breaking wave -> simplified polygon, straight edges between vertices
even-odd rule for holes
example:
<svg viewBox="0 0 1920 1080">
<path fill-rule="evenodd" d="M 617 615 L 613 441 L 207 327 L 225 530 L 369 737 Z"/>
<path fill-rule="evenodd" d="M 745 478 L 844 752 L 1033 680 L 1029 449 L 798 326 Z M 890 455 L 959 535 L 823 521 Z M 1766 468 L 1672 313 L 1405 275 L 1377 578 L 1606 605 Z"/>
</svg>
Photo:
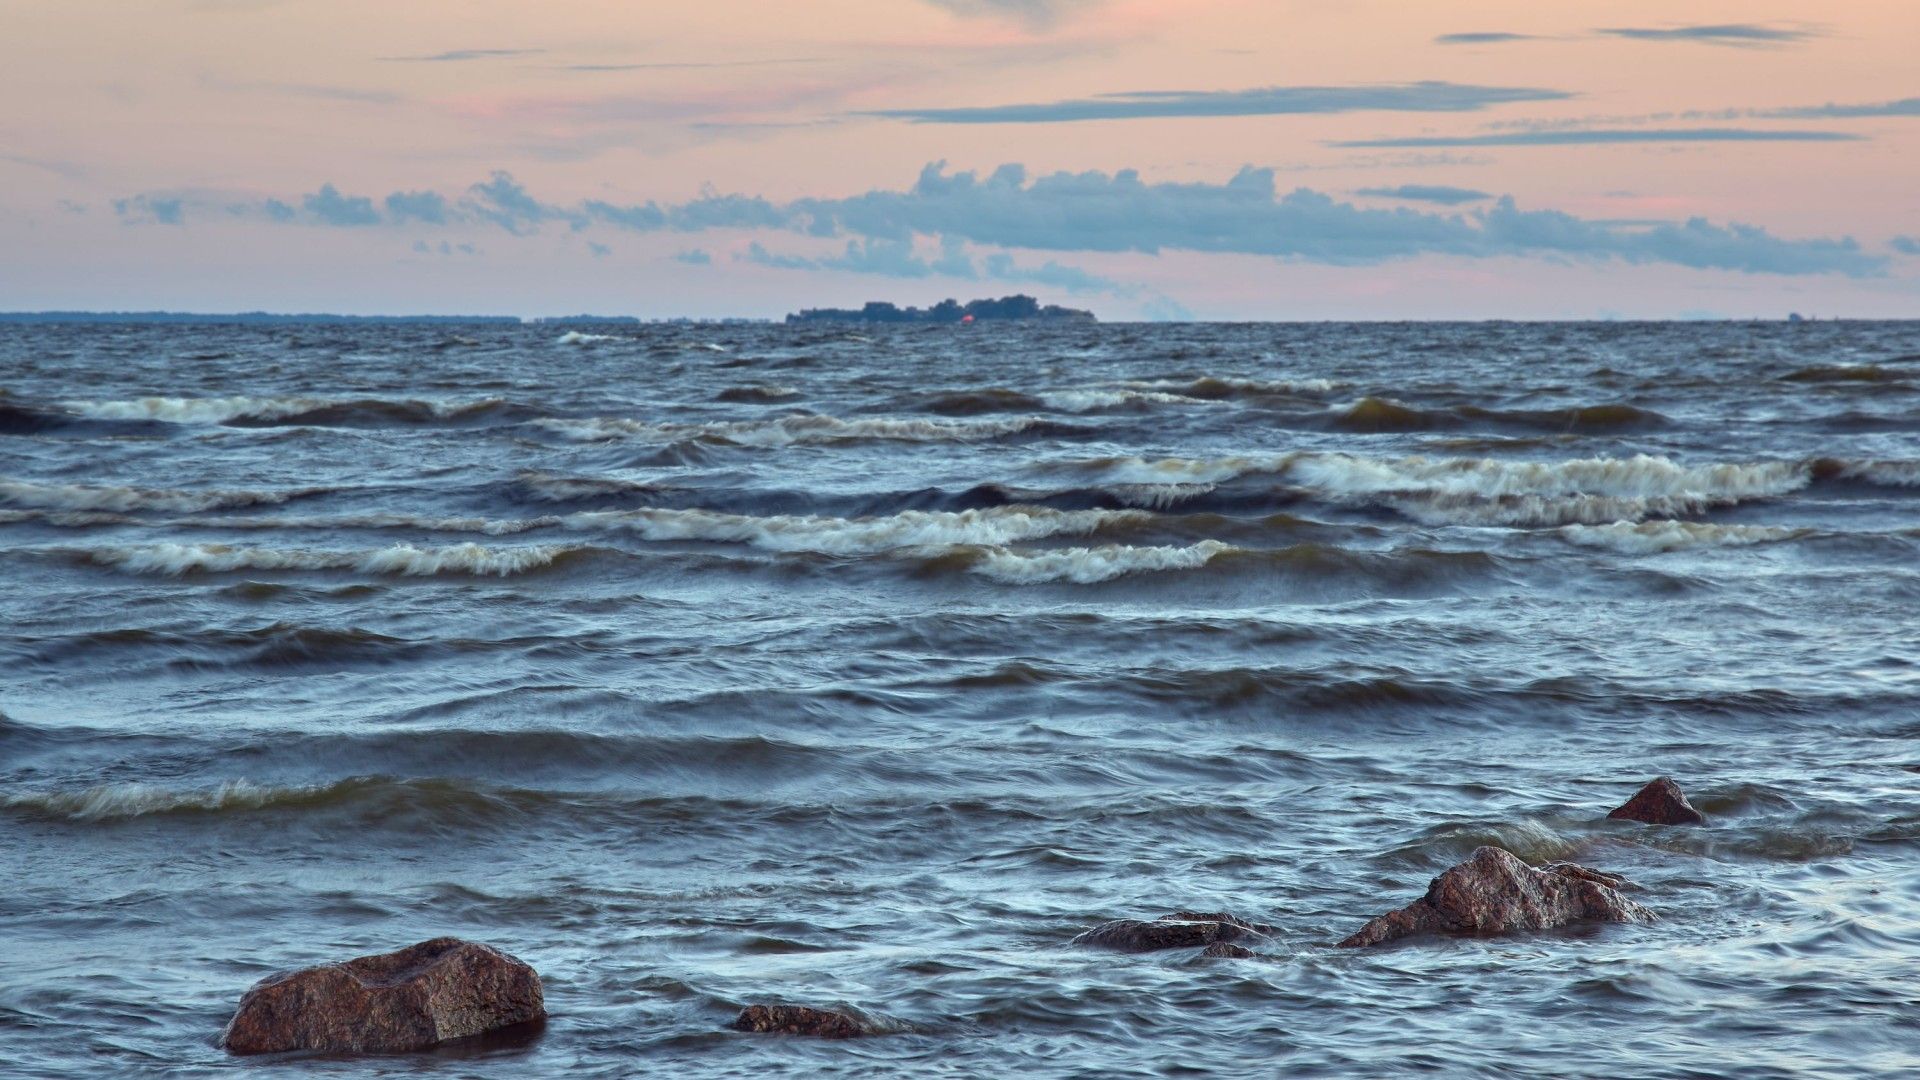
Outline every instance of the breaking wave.
<svg viewBox="0 0 1920 1080">
<path fill-rule="evenodd" d="M 0 481 L 0 504 L 48 510 L 103 511 L 122 513 L 138 510 L 156 510 L 180 513 L 190 513 L 213 509 L 280 504 L 299 497 L 322 493 L 327 489 L 314 488 L 285 490 L 206 490 L 200 491 L 145 488 L 126 486 L 48 485 L 17 481 Z"/>
<path fill-rule="evenodd" d="M 1295 453 L 1265 457 L 1145 460 L 1140 458 L 1108 458 L 1082 463 L 1080 468 L 1120 483 L 1217 483 L 1265 473 L 1334 500 L 1387 507 L 1425 524 L 1550 525 L 1606 522 L 1681 515 L 1752 500 L 1780 497 L 1808 486 L 1815 473 L 1808 462 L 1766 462 L 1686 466 L 1663 457 L 1597 458 L 1550 462 L 1519 462 L 1481 458 L 1374 458 L 1335 453 Z"/>
<path fill-rule="evenodd" d="M 1236 548 L 1213 539 L 1186 546 L 1136 546 L 1110 545 L 1029 552 L 1017 552 L 1004 547 L 958 546 L 948 553 L 928 559 L 926 565 L 932 569 L 958 568 L 1005 584 L 1035 584 L 1061 582 L 1090 585 L 1133 574 L 1195 569 Z"/>
<path fill-rule="evenodd" d="M 537 411 L 495 397 L 458 403 L 410 399 L 230 396 L 219 398 L 155 397 L 118 400 L 62 401 L 62 407 L 83 418 L 118 421 L 155 421 L 186 425 L 362 427 L 480 421 L 513 422 L 537 415 Z"/>
<path fill-rule="evenodd" d="M 621 530 L 651 541 L 711 541 L 743 544 L 772 551 L 805 551 L 832 554 L 863 554 L 897 549 L 957 545 L 999 545 L 1060 535 L 1084 535 L 1117 523 L 1147 523 L 1153 516 L 1143 511 L 1059 510 L 1028 506 L 1012 506 L 954 512 L 909 510 L 885 517 L 851 519 L 790 515 L 758 517 L 699 510 L 648 509 L 577 513 L 562 519 L 570 527 Z"/>
<path fill-rule="evenodd" d="M 244 570 L 352 570 L 369 574 L 408 576 L 459 574 L 482 576 L 506 576 L 544 568 L 569 553 L 584 550 L 562 546 L 539 546 L 488 548 L 470 543 L 438 548 L 419 548 L 407 543 L 374 550 L 352 551 L 287 550 L 202 543 L 190 544 L 164 543 L 82 549 L 68 552 L 88 562 L 133 573 L 176 576 L 197 572 L 223 573 Z"/>
<path fill-rule="evenodd" d="M 1176 393 L 1144 389 L 1071 389 L 1040 393 L 1039 399 L 1045 407 L 1058 411 L 1077 413 L 1086 413 L 1138 404 L 1208 404 L 1206 400 Z"/>
<path fill-rule="evenodd" d="M 1616 522 L 1604 525 L 1569 525 L 1560 530 L 1561 535 L 1573 543 L 1631 555 L 1655 554 L 1704 547 L 1748 546 L 1790 540 L 1810 534 L 1810 530 L 1780 527 L 1725 525 L 1667 520 L 1641 523 Z"/>
</svg>

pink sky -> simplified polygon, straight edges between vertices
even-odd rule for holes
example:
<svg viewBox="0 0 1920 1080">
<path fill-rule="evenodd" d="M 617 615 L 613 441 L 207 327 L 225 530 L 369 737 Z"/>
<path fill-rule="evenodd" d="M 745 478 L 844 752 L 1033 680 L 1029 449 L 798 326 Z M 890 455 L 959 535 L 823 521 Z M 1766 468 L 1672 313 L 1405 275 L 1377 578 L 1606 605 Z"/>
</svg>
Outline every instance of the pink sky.
<svg viewBox="0 0 1920 1080">
<path fill-rule="evenodd" d="M 833 0 L 814 4 L 297 0 L 0 1 L 0 307 L 771 316 L 802 306 L 885 298 L 914 303 L 1025 291 L 1115 317 L 1310 318 L 1920 315 L 1920 6 L 1906 0 L 1833 4 L 1728 2 L 1558 4 L 1395 0 Z M 976 204 L 907 197 L 930 162 L 982 177 L 1015 162 L 1027 179 Z M 763 196 L 765 220 L 703 216 L 702 196 Z M 472 188 L 499 171 L 538 209 L 517 217 Z M 1072 119 L 1085 101 L 1099 109 L 1173 100 L 1172 115 Z M 1086 199 L 1042 182 L 1058 171 L 1103 173 Z M 1274 197 L 1225 186 L 1245 166 L 1273 171 Z M 385 200 L 391 192 L 438 194 L 444 209 L 409 215 Z M 850 199 L 871 191 L 898 198 L 883 225 Z M 1354 147 L 1336 143 L 1492 138 L 1500 144 Z M 591 207 L 657 206 L 664 225 Z M 950 111 L 1032 105 L 1022 121 Z M 1465 33 L 1516 35 L 1474 44 L 1439 40 Z"/>
</svg>

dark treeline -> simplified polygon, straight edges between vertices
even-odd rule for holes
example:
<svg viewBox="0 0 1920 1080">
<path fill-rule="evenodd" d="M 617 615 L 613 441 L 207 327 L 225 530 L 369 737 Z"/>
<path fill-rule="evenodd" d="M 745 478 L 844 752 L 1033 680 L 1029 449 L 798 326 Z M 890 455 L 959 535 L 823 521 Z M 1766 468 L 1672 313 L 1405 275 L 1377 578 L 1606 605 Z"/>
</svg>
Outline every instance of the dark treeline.
<svg viewBox="0 0 1920 1080">
<path fill-rule="evenodd" d="M 950 298 L 928 308 L 901 307 L 889 302 L 869 302 L 859 309 L 806 309 L 786 317 L 788 323 L 853 321 L 883 323 L 959 323 L 970 317 L 976 320 L 1010 320 L 1055 319 L 1095 321 L 1092 312 L 1053 305 L 1043 306 L 1032 296 L 1017 295 L 1000 298 L 973 300 L 963 305 Z"/>
</svg>

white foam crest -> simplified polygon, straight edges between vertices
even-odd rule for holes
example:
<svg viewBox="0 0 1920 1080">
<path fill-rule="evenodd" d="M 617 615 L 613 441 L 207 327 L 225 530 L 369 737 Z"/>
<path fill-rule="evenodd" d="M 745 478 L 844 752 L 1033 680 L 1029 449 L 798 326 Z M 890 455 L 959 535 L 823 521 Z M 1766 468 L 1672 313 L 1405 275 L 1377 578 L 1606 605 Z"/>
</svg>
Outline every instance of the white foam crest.
<svg viewBox="0 0 1920 1080">
<path fill-rule="evenodd" d="M 64 401 L 61 406 L 88 418 L 112 420 L 155 420 L 183 424 L 219 424 L 243 417 L 264 420 L 283 418 L 342 403 L 336 400 L 310 397 L 258 397 L 237 395 L 218 398 L 148 397 L 126 400 Z"/>
<path fill-rule="evenodd" d="M 620 340 L 619 335 L 589 333 L 578 331 L 567 331 L 556 339 L 556 344 L 569 345 L 584 345 L 602 342 Z"/>
<path fill-rule="evenodd" d="M 446 573 L 504 576 L 544 567 L 571 549 L 560 546 L 487 548 L 471 543 L 435 548 L 419 548 L 407 543 L 374 550 L 352 551 L 287 550 L 205 543 L 195 544 L 166 543 L 82 549 L 75 553 L 92 562 L 134 573 L 177 576 L 193 572 L 230 572 L 244 570 L 352 570 L 372 574 L 424 576 Z"/>
<path fill-rule="evenodd" d="M 1674 521 L 1656 521 L 1640 523 L 1619 522 L 1603 525 L 1569 525 L 1558 531 L 1570 542 L 1630 555 L 1648 555 L 1702 547 L 1744 546 L 1789 540 L 1808 534 L 1809 530 L 1783 527 L 1728 525 Z"/>
<path fill-rule="evenodd" d="M 86 418 L 108 420 L 151 420 L 190 425 L 218 425 L 241 419 L 264 421 L 283 419 L 327 408 L 358 406 L 376 408 L 384 406 L 399 410 L 426 410 L 432 417 L 443 418 L 500 403 L 494 398 L 452 403 L 416 400 L 388 400 L 294 396 L 255 396 L 239 395 L 215 398 L 194 398 L 158 396 L 119 400 L 72 400 L 60 402 L 62 407 Z"/>
<path fill-rule="evenodd" d="M 1330 493 L 1360 495 L 1418 493 L 1496 498 L 1512 496 L 1600 495 L 1647 499 L 1668 498 L 1709 500 L 1721 504 L 1782 495 L 1805 487 L 1812 479 L 1811 469 L 1806 462 L 1768 462 L 1683 466 L 1663 457 L 1643 455 L 1623 459 L 1597 458 L 1552 462 L 1515 462 L 1490 459 L 1368 458 L 1344 454 L 1301 454 L 1294 459 L 1287 470 L 1289 479 Z"/>
<path fill-rule="evenodd" d="M 193 491 L 116 486 L 46 485 L 17 481 L 0 481 L 0 502 L 16 506 L 55 510 L 91 510 L 121 512 L 147 509 L 189 513 L 218 508 L 282 503 L 293 497 L 311 492 L 293 491 L 220 490 Z"/>
<path fill-rule="evenodd" d="M 664 442 L 714 437 L 738 444 L 766 448 L 865 439 L 926 442 L 945 441 L 976 441 L 1016 433 L 1045 422 L 1038 417 L 955 420 L 871 418 L 848 420 L 822 415 L 799 415 L 761 421 L 728 421 L 699 424 L 659 423 L 617 418 L 543 418 L 529 422 L 566 437 L 588 442 L 622 437 Z"/>
<path fill-rule="evenodd" d="M 1210 405 L 1216 402 L 1164 391 L 1148 389 L 1105 390 L 1101 389 L 1069 389 L 1038 394 L 1040 401 L 1048 408 L 1069 412 L 1081 413 L 1120 406 L 1133 402 Z"/>
<path fill-rule="evenodd" d="M 1218 540 L 1207 540 L 1188 546 L 1138 546 L 1108 545 L 1092 548 L 1073 548 L 1021 553 L 1004 548 L 987 548 L 967 570 L 1006 584 L 1036 584 L 1058 582 L 1093 584 L 1137 573 L 1193 569 L 1203 566 L 1219 555 L 1235 549 Z"/>
<path fill-rule="evenodd" d="M 81 789 L 6 796 L 5 802 L 9 809 L 35 811 L 81 821 L 105 821 L 187 810 L 257 809 L 297 791 L 259 785 L 243 780 L 232 780 L 210 788 L 180 790 L 136 782 L 104 784 Z"/>
<path fill-rule="evenodd" d="M 1013 506 L 959 511 L 905 511 L 885 517 L 850 519 L 800 515 L 748 516 L 701 510 L 650 509 L 575 513 L 562 519 L 570 528 L 627 530 L 651 541 L 705 541 L 739 543 L 766 550 L 856 554 L 911 548 L 973 544 L 996 545 L 1060 535 L 1085 535 L 1113 523 L 1150 521 L 1152 516 L 1144 511 L 1058 510 L 1041 507 Z"/>
</svg>

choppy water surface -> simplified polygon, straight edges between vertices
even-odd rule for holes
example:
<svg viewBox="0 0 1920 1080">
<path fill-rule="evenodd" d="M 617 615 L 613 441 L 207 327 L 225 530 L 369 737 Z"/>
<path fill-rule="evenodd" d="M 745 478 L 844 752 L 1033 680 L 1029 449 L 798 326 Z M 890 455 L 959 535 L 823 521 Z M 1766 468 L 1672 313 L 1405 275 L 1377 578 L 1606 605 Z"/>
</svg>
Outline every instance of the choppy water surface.
<svg viewBox="0 0 1920 1080">
<path fill-rule="evenodd" d="M 1779 325 L 646 328 L 603 338 L 514 329 L 11 328 L 0 332 L 0 866 L 0 1052 L 19 1075 L 270 1073 L 536 1076 L 1005 1075 L 1865 1076 L 1920 1070 L 1920 326 Z M 391 948 L 445 933 L 496 943 L 543 973 L 553 1020 L 537 1043 L 467 1058 L 235 1063 L 214 1042 L 241 991 L 267 971 Z M 1328 946 L 1488 842 L 1536 862 L 1568 856 L 1634 878 L 1661 923 L 1495 941 L 1429 940 L 1363 953 Z M 1185 909 L 1231 911 L 1284 927 L 1281 953 L 1253 961 L 1083 952 L 1066 943 L 1096 921 Z M 744 1002 L 858 1006 L 902 1033 L 833 1045 L 723 1031 Z M 1655 773 L 1674 774 L 1714 822 L 1698 831 L 1599 820 Z"/>
</svg>

